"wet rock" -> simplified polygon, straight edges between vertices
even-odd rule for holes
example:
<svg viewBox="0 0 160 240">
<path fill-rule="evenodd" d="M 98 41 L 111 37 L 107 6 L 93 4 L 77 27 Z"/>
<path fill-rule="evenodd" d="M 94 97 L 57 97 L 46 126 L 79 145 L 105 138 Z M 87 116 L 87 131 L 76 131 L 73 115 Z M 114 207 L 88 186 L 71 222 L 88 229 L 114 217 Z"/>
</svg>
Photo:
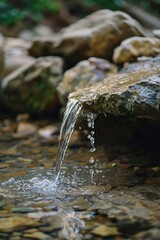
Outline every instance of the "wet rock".
<svg viewBox="0 0 160 240">
<path fill-rule="evenodd" d="M 58 97 L 57 98 L 56 88 L 59 82 L 62 78 L 63 62 L 60 57 L 41 57 L 43 58 L 34 59 L 29 63 L 23 66 L 7 76 L 7 77 L 3 78 L 1 86 L 2 87 L 3 99 L 5 105 L 13 111 L 18 112 L 27 112 L 37 114 L 35 113 L 50 112 L 54 112 L 58 108 L 59 104 Z"/>
<path fill-rule="evenodd" d="M 101 84 L 97 84 L 89 88 L 84 89 L 70 94 L 70 98 L 77 99 L 83 103 L 83 107 L 98 113 L 109 113 L 115 115 L 130 115 L 138 117 L 149 118 L 160 119 L 160 112 L 159 108 L 160 104 L 160 71 L 158 68 L 153 70 L 135 72 L 131 73 L 118 74 L 111 77 L 106 78 Z"/>
<path fill-rule="evenodd" d="M 160 233 L 160 229 L 153 228 L 151 229 L 150 229 L 146 231 L 141 232 L 133 236 L 133 239 L 136 240 L 142 239 L 147 240 L 151 240 L 149 239 L 155 240 L 159 240 Z"/>
<path fill-rule="evenodd" d="M 118 71 L 117 70 L 116 66 L 112 64 L 108 61 L 107 60 L 93 57 L 86 60 L 80 62 L 74 67 L 65 72 L 63 79 L 63 81 L 59 84 L 57 89 L 59 97 L 60 100 L 63 105 L 66 105 L 68 98 L 69 93 L 70 93 L 76 90 L 83 89 L 84 87 L 88 87 L 93 85 L 95 83 L 101 82 L 105 77 L 116 73 Z"/>
<path fill-rule="evenodd" d="M 40 232 L 36 231 L 36 232 L 29 233 L 25 233 L 23 236 L 27 238 L 35 239 L 42 240 L 47 240 L 52 239 L 51 236 L 50 236 L 47 234 Z"/>
<path fill-rule="evenodd" d="M 66 57 L 75 62 L 93 56 L 111 59 L 114 48 L 119 45 L 121 41 L 132 36 L 148 36 L 138 22 L 125 13 L 119 11 L 115 12 L 108 10 L 100 10 L 95 12 L 81 20 L 77 22 L 62 30 L 58 36 L 55 40 L 55 43 L 52 39 L 52 43 L 49 48 L 47 46 L 47 51 L 51 54 L 58 54 Z M 30 53 L 35 56 L 39 56 L 45 53 L 44 49 L 47 45 L 46 42 L 36 43 L 34 42 L 30 49 Z M 42 45 L 40 49 L 38 49 L 38 45 Z"/>
<path fill-rule="evenodd" d="M 142 37 L 132 37 L 128 39 L 123 41 L 119 47 L 115 48 L 113 56 L 113 61 L 118 64 L 122 64 L 122 63 L 135 61 L 138 57 L 145 56 L 153 57 L 160 53 L 160 39 L 156 38 Z"/>
<path fill-rule="evenodd" d="M 105 225 L 99 225 L 99 226 L 92 230 L 92 233 L 99 236 L 103 237 L 112 236 L 120 235 L 117 228 L 113 227 L 109 227 Z"/>
<path fill-rule="evenodd" d="M 36 227 L 40 225 L 37 220 L 26 217 L 21 217 L 23 216 L 19 217 L 13 216 L 14 217 L 2 218 L 0 220 L 0 232 L 9 232 L 21 230 L 21 229 L 29 227 L 34 227 L 32 226 Z"/>
</svg>

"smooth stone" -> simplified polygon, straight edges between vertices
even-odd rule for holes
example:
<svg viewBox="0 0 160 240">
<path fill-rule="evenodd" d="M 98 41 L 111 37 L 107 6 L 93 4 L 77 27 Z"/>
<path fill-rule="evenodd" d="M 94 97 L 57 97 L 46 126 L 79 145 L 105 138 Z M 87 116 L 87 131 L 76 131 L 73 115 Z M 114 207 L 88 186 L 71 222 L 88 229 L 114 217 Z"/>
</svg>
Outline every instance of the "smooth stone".
<svg viewBox="0 0 160 240">
<path fill-rule="evenodd" d="M 22 213 L 26 213 L 35 212 L 36 210 L 36 209 L 29 207 L 15 207 L 17 208 L 12 208 L 12 212 L 17 213 L 15 212 L 19 213 L 17 212 Z"/>
<path fill-rule="evenodd" d="M 153 57 L 159 54 L 160 54 L 160 39 L 156 38 L 146 37 L 131 37 L 121 42 L 120 46 L 114 49 L 113 59 L 114 63 L 118 64 L 122 64 L 126 62 L 131 62 L 135 61 L 138 57 L 144 56 L 149 57 Z"/>
<path fill-rule="evenodd" d="M 117 228 L 115 227 L 111 227 L 104 225 L 100 225 L 98 226 L 91 231 L 91 233 L 96 235 L 104 237 L 111 236 L 116 236 L 121 234 L 119 233 Z"/>
<path fill-rule="evenodd" d="M 13 217 L 1 218 L 0 221 L 0 231 L 3 232 L 11 232 L 21 230 L 28 227 L 32 227 L 34 226 L 36 227 L 40 225 L 40 224 L 37 220 L 26 217 L 14 216 Z"/>
<path fill-rule="evenodd" d="M 105 79 L 106 77 L 114 74 L 117 73 L 117 68 L 115 65 L 104 59 L 93 57 L 86 60 L 84 60 L 80 62 L 74 67 L 70 69 L 64 73 L 63 79 L 60 83 L 57 88 L 58 94 L 60 100 L 63 105 L 66 105 L 68 98 L 69 93 L 87 87 L 91 86 L 95 83 L 98 83 Z"/>
<path fill-rule="evenodd" d="M 24 233 L 24 235 L 23 236 L 28 238 L 40 240 L 47 240 L 52 239 L 52 237 L 42 232 L 37 232 L 39 231 L 35 232 L 29 233 Z"/>
</svg>

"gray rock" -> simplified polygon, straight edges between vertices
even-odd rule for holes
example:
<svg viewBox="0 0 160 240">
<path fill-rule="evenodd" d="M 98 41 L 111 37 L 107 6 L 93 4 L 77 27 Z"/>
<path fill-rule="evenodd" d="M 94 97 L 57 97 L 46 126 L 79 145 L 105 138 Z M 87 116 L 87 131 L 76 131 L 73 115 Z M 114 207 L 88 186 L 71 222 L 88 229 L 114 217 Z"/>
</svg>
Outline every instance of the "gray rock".
<svg viewBox="0 0 160 240">
<path fill-rule="evenodd" d="M 105 9 L 106 10 L 99 10 L 69 26 L 61 31 L 55 40 L 49 41 L 49 45 L 48 48 L 45 41 L 34 42 L 30 49 L 30 53 L 35 56 L 39 56 L 43 54 L 57 54 L 65 57 L 75 62 L 92 56 L 110 59 L 112 58 L 114 48 L 118 46 L 122 40 L 126 39 L 133 36 L 146 36 L 148 35 L 136 20 L 135 20 L 125 13 L 118 11 L 113 11 Z M 37 47 L 40 46 L 40 48 Z"/>
<path fill-rule="evenodd" d="M 107 76 L 115 74 L 117 70 L 116 66 L 112 64 L 108 61 L 103 59 L 97 58 L 93 58 L 93 57 L 86 60 L 80 62 L 74 67 L 65 72 L 63 79 L 63 81 L 59 84 L 57 89 L 59 97 L 60 100 L 63 105 L 66 105 L 68 98 L 69 93 L 70 93 L 76 90 L 91 86 L 95 83 L 101 82 Z"/>
<path fill-rule="evenodd" d="M 59 104 L 57 95 L 56 90 L 58 83 L 62 80 L 63 62 L 60 57 L 41 57 L 43 58 L 34 59 L 24 66 L 18 69 L 3 79 L 1 85 L 3 96 L 3 100 L 6 106 L 12 110 L 12 111 L 19 112 L 42 113 L 43 112 L 54 112 L 58 108 Z"/>
<path fill-rule="evenodd" d="M 126 63 L 123 68 L 118 72 L 120 73 L 128 73 L 142 71 L 146 71 L 151 70 L 149 69 L 156 70 L 158 68 L 160 68 L 160 55 L 157 55 L 157 56 L 153 58 L 149 57 L 143 57 L 139 58 L 139 61 L 132 63 Z"/>
<path fill-rule="evenodd" d="M 122 42 L 119 47 L 115 48 L 113 56 L 113 61 L 118 64 L 122 64 L 122 63 L 135 61 L 137 58 L 142 56 L 153 57 L 160 53 L 160 39 L 156 38 L 144 37 L 132 37 L 123 41 Z"/>
<path fill-rule="evenodd" d="M 106 78 L 101 84 L 97 84 L 89 88 L 84 89 L 70 94 L 70 98 L 74 98 L 83 103 L 83 107 L 96 112 L 97 113 L 109 113 L 115 115 L 130 115 L 138 117 L 149 118 L 160 119 L 160 72 L 159 68 L 155 69 L 151 69 L 146 71 L 142 70 L 143 71 L 129 73 L 119 74 Z"/>
</svg>

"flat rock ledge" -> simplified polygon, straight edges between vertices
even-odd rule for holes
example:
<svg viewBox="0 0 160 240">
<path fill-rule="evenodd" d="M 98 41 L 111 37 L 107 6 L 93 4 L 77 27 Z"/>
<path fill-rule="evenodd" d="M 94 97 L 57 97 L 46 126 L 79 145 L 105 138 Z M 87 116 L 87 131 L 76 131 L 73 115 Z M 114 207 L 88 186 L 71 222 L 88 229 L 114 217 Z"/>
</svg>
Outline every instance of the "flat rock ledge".
<svg viewBox="0 0 160 240">
<path fill-rule="evenodd" d="M 160 72 L 159 68 L 155 68 L 151 70 L 119 74 L 114 75 L 105 79 L 101 84 L 97 84 L 89 88 L 86 88 L 70 94 L 69 98 L 77 99 L 78 101 L 82 102 L 84 109 L 98 113 L 111 114 L 118 116 L 129 115 L 142 118 L 154 119 L 159 120 L 160 118 Z"/>
</svg>

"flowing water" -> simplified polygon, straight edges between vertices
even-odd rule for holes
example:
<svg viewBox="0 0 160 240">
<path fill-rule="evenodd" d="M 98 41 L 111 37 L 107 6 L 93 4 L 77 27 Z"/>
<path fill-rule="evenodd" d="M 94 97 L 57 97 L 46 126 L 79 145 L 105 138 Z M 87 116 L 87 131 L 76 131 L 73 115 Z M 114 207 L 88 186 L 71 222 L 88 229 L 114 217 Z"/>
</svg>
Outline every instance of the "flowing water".
<svg viewBox="0 0 160 240">
<path fill-rule="evenodd" d="M 81 110 L 82 106 L 81 102 L 78 101 L 74 99 L 70 99 L 68 102 L 61 127 L 60 133 L 60 137 L 58 150 L 58 154 L 56 164 L 56 179 L 58 179 L 60 172 L 61 166 L 64 160 L 66 151 L 68 147 L 69 142 L 72 134 L 74 130 L 75 124 Z"/>
</svg>

